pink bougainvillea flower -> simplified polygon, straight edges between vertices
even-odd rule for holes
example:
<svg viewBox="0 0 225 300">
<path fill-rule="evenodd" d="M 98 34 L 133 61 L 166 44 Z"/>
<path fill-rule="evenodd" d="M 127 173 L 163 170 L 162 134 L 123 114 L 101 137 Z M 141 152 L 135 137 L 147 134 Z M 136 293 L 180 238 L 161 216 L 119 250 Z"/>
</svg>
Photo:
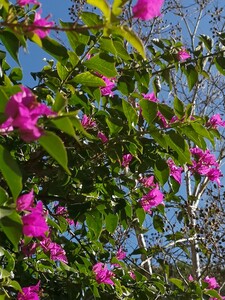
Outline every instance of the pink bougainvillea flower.
<svg viewBox="0 0 225 300">
<path fill-rule="evenodd" d="M 21 91 L 10 97 L 5 109 L 5 115 L 7 116 L 7 120 L 3 123 L 0 126 L 1 131 L 7 132 L 12 130 L 12 128 L 18 128 L 20 136 L 24 141 L 28 142 L 36 140 L 41 137 L 44 133 L 42 128 L 38 127 L 37 122 L 40 116 L 45 116 L 56 115 L 56 113 L 54 112 L 44 104 L 38 103 L 35 96 L 28 88 L 21 86 Z"/>
<path fill-rule="evenodd" d="M 84 114 L 81 121 L 82 126 L 87 129 L 90 128 L 96 127 L 96 122 L 94 121 L 89 117 L 85 114 Z"/>
<path fill-rule="evenodd" d="M 27 210 L 29 211 L 33 205 L 34 199 L 34 194 L 32 189 L 30 192 L 19 197 L 16 202 L 16 207 L 17 211 L 22 211 Z"/>
<path fill-rule="evenodd" d="M 142 94 L 142 95 L 144 98 L 145 99 L 149 100 L 153 102 L 159 102 L 159 99 L 157 99 L 154 92 L 146 94 Z"/>
<path fill-rule="evenodd" d="M 35 4 L 40 5 L 40 3 L 38 1 L 34 0 L 17 0 L 17 4 L 20 6 L 23 6 L 31 4 Z"/>
<path fill-rule="evenodd" d="M 140 203 L 142 207 L 146 212 L 151 213 L 151 208 L 157 206 L 163 202 L 163 199 L 164 197 L 162 193 L 158 188 L 158 185 L 157 187 L 149 191 L 148 194 L 145 195 L 141 198 Z"/>
<path fill-rule="evenodd" d="M 149 20 L 153 18 L 157 17 L 161 15 L 161 8 L 164 2 L 164 0 L 138 0 L 136 5 L 133 8 L 133 17 L 135 18 L 139 18 L 143 20 Z"/>
<path fill-rule="evenodd" d="M 155 187 L 156 185 L 154 182 L 154 176 L 150 176 L 148 177 L 141 178 L 140 181 L 139 179 L 140 183 L 141 183 L 146 187 Z"/>
<path fill-rule="evenodd" d="M 136 278 L 136 276 L 134 272 L 133 271 L 129 271 L 128 273 L 133 280 L 137 279 Z"/>
<path fill-rule="evenodd" d="M 192 275 L 190 274 L 188 277 L 189 282 L 190 281 L 194 281 L 194 279 Z"/>
<path fill-rule="evenodd" d="M 40 37 L 41 39 L 46 37 L 49 33 L 50 31 L 51 30 L 47 28 L 54 26 L 54 22 L 50 21 L 52 22 L 47 21 L 49 17 L 49 16 L 45 18 L 41 18 L 41 11 L 37 12 L 35 12 L 35 15 L 33 23 L 30 27 L 29 31 L 32 31 Z"/>
<path fill-rule="evenodd" d="M 69 225 L 74 225 L 74 220 L 73 220 L 68 217 L 69 215 L 67 210 L 66 207 L 57 205 L 56 210 L 56 215 L 60 215 L 64 217 L 65 217 L 66 220 Z"/>
<path fill-rule="evenodd" d="M 104 81 L 106 85 L 107 86 L 101 87 L 100 86 L 101 95 L 104 96 L 108 96 L 113 97 L 114 95 L 113 91 L 112 90 L 115 86 L 115 78 L 110 78 L 103 76 L 100 77 L 104 80 Z"/>
<path fill-rule="evenodd" d="M 220 114 L 216 114 L 212 116 L 209 120 L 207 124 L 207 126 L 209 126 L 215 129 L 217 129 L 218 125 L 219 126 L 225 127 L 225 121 L 222 120 Z"/>
<path fill-rule="evenodd" d="M 122 165 L 124 167 L 128 167 L 130 162 L 131 162 L 131 161 L 133 157 L 131 154 L 125 154 L 124 156 L 123 154 Z"/>
<path fill-rule="evenodd" d="M 208 288 L 211 289 L 219 288 L 220 287 L 218 283 L 217 282 L 215 277 L 209 277 L 207 276 L 203 281 L 207 283 L 208 283 Z"/>
<path fill-rule="evenodd" d="M 116 86 L 115 83 L 115 78 L 109 78 L 102 76 L 104 77 L 102 77 L 106 84 L 106 86 L 105 87 L 101 87 L 101 92 L 102 96 L 106 96 L 108 95 L 109 97 L 113 97 L 114 95 L 113 91 L 112 91 L 115 87 Z"/>
<path fill-rule="evenodd" d="M 37 204 L 37 206 L 31 209 L 31 213 L 27 214 L 22 217 L 23 229 L 23 234 L 30 237 L 36 237 L 40 238 L 41 237 L 45 237 L 45 234 L 49 229 L 45 219 L 43 215 L 43 205 L 41 201 L 40 200 Z"/>
<path fill-rule="evenodd" d="M 220 170 L 219 169 L 219 165 L 217 161 L 216 162 L 216 157 L 207 150 L 203 151 L 202 149 L 196 147 L 191 149 L 190 150 L 190 151 L 194 158 L 194 160 L 192 160 L 192 165 L 188 168 L 194 173 L 198 173 L 199 175 L 206 176 L 208 177 L 210 181 L 215 181 L 219 186 L 220 184 L 220 180 L 219 178 L 223 176 Z"/>
<path fill-rule="evenodd" d="M 186 48 L 182 48 L 177 54 L 178 60 L 180 61 L 184 61 L 192 56 L 184 49 Z"/>
<path fill-rule="evenodd" d="M 108 142 L 108 138 L 105 136 L 106 135 L 101 132 L 98 132 L 98 133 L 97 137 L 101 139 L 102 143 L 107 143 Z"/>
<path fill-rule="evenodd" d="M 50 254 L 50 258 L 55 261 L 61 261 L 67 264 L 68 262 L 65 251 L 61 246 L 56 243 L 52 242 L 50 238 L 43 238 L 45 239 L 41 241 L 40 244 L 44 251 L 45 252 L 49 252 Z"/>
<path fill-rule="evenodd" d="M 115 276 L 115 275 L 112 271 L 108 270 L 105 264 L 98 262 L 100 263 L 95 264 L 92 269 L 95 274 L 96 280 L 98 283 L 99 284 L 103 283 L 106 284 L 114 285 L 114 283 L 111 279 L 111 277 Z"/>
<path fill-rule="evenodd" d="M 38 293 L 39 293 L 40 285 L 40 280 L 37 284 L 37 285 L 26 287 L 22 288 L 22 293 L 20 292 L 17 297 L 17 300 L 38 300 L 40 299 Z"/>
<path fill-rule="evenodd" d="M 116 254 L 116 258 L 119 260 L 123 260 L 126 256 L 126 252 L 124 252 L 122 248 L 119 248 L 119 249 Z"/>
<path fill-rule="evenodd" d="M 174 178 L 180 185 L 181 183 L 181 174 L 183 170 L 183 168 L 181 167 L 177 167 L 173 161 L 174 160 L 170 159 L 167 161 L 170 171 L 170 176 Z"/>
</svg>

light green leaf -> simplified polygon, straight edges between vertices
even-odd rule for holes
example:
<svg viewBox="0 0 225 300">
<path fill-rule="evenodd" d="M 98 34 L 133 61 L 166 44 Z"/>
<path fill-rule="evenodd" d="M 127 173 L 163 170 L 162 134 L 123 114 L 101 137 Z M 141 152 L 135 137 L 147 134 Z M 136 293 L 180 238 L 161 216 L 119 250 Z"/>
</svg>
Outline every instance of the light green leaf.
<svg viewBox="0 0 225 300">
<path fill-rule="evenodd" d="M 88 61 L 84 62 L 84 65 L 88 68 L 105 76 L 109 78 L 111 77 L 115 77 L 117 74 L 117 72 L 115 68 L 115 63 L 113 58 L 106 54 L 102 53 L 94 56 L 90 59 Z"/>
<path fill-rule="evenodd" d="M 182 118 L 184 115 L 185 114 L 184 109 L 184 105 L 182 101 L 176 97 L 174 99 L 174 109 L 175 113 L 178 118 Z"/>
<path fill-rule="evenodd" d="M 52 132 L 48 131 L 45 131 L 45 134 L 38 140 L 42 147 L 63 167 L 66 172 L 70 175 L 70 172 L 67 166 L 68 162 L 67 153 L 64 145 L 62 141 L 57 135 Z"/>
<path fill-rule="evenodd" d="M 88 72 L 81 73 L 75 76 L 70 82 L 72 81 L 77 83 L 80 84 L 92 87 L 101 87 L 106 85 L 104 81 L 104 80 L 99 77 L 94 75 L 87 71 Z"/>
<path fill-rule="evenodd" d="M 69 118 L 67 117 L 58 117 L 60 118 L 55 118 L 51 119 L 51 121 L 56 127 L 57 128 L 63 132 L 64 132 L 71 136 L 75 138 L 76 137 L 73 125 Z"/>
<path fill-rule="evenodd" d="M 56 65 L 56 67 L 59 77 L 61 80 L 65 80 L 68 76 L 69 72 L 68 69 L 64 66 L 58 61 Z"/>
<path fill-rule="evenodd" d="M 122 8 L 125 3 L 129 1 L 127 0 L 114 0 L 113 4 L 112 9 L 113 14 L 116 16 L 120 15 L 122 12 Z"/>
<path fill-rule="evenodd" d="M 113 34 L 116 34 L 121 36 L 129 42 L 138 52 L 143 58 L 146 58 L 145 53 L 145 51 L 144 46 L 142 42 L 139 38 L 129 27 L 125 26 L 122 26 L 118 27 L 112 27 L 112 29 L 111 29 Z"/>
<path fill-rule="evenodd" d="M 59 112 L 63 110 L 65 108 L 68 103 L 67 98 L 66 98 L 59 92 L 57 92 L 54 103 L 52 107 L 52 108 L 55 112 Z"/>
<path fill-rule="evenodd" d="M 81 14 L 81 18 L 82 20 L 88 27 L 92 27 L 97 26 L 101 27 L 103 23 L 101 19 L 100 20 L 100 16 L 91 12 L 89 12 L 85 11 L 87 12 L 82 12 Z M 94 34 L 98 32 L 99 31 L 98 27 L 97 29 L 90 29 L 90 31 L 94 33 Z"/>
<path fill-rule="evenodd" d="M 104 17 L 107 19 L 105 20 L 110 20 L 111 12 L 110 7 L 106 0 L 97 0 L 99 1 L 93 0 L 87 0 L 87 3 L 91 5 L 100 9 L 104 15 Z"/>
<path fill-rule="evenodd" d="M 14 199 L 15 201 L 22 189 L 22 175 L 16 161 L 15 161 L 7 150 L 0 145 L 0 170 L 10 189 L 12 193 Z"/>
<path fill-rule="evenodd" d="M 174 278 L 170 278 L 169 281 L 175 285 L 181 290 L 184 291 L 185 288 L 184 285 L 183 281 L 179 279 Z"/>
<path fill-rule="evenodd" d="M 92 211 L 92 212 L 86 214 L 86 219 L 87 225 L 90 231 L 94 233 L 94 235 L 92 236 L 94 240 L 98 239 L 102 230 L 102 216 L 100 212 L 96 211 Z"/>
<path fill-rule="evenodd" d="M 1 187 L 0 188 L 0 205 L 2 205 L 8 201 L 8 195 L 6 191 Z"/>
</svg>

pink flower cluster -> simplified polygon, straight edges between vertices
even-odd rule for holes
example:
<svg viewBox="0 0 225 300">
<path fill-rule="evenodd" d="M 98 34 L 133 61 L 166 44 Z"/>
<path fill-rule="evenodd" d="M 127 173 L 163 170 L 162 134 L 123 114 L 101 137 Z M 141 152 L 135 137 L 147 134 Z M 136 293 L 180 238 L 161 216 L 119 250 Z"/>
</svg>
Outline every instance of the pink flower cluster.
<svg viewBox="0 0 225 300">
<path fill-rule="evenodd" d="M 139 182 L 143 184 L 143 186 L 148 188 L 151 187 L 155 187 L 156 185 L 154 182 L 154 176 L 150 176 L 148 177 L 144 177 L 139 179 Z"/>
<path fill-rule="evenodd" d="M 95 121 L 91 120 L 93 119 L 89 117 L 85 114 L 84 114 L 81 121 L 82 126 L 86 129 L 93 128 L 97 126 Z"/>
<path fill-rule="evenodd" d="M 115 275 L 112 271 L 108 270 L 107 266 L 104 264 L 100 262 L 96 264 L 95 264 L 92 269 L 95 274 L 96 281 L 100 284 L 102 283 L 107 284 L 114 285 L 114 283 L 111 278 L 115 276 Z"/>
<path fill-rule="evenodd" d="M 20 6 L 23 6 L 31 4 L 35 4 L 40 5 L 40 3 L 36 0 L 17 0 L 17 4 Z"/>
<path fill-rule="evenodd" d="M 157 184 L 156 187 L 152 189 L 145 195 L 141 197 L 140 203 L 142 207 L 144 210 L 145 211 L 151 214 L 151 208 L 158 206 L 158 205 L 163 203 L 164 194 L 159 190 L 159 188 Z"/>
<path fill-rule="evenodd" d="M 174 178 L 174 180 L 176 180 L 180 185 L 181 183 L 181 174 L 183 170 L 183 168 L 181 167 L 177 167 L 172 159 L 169 159 L 167 162 L 168 165 L 170 170 L 170 176 Z"/>
<path fill-rule="evenodd" d="M 115 86 L 115 78 L 109 78 L 101 75 L 101 77 L 104 81 L 106 85 L 107 86 L 101 87 L 100 88 L 101 94 L 102 96 L 106 96 L 113 97 L 114 95 L 113 91 L 112 90 Z"/>
<path fill-rule="evenodd" d="M 178 60 L 182 62 L 186 60 L 192 56 L 187 52 L 185 48 L 182 48 L 177 54 L 177 56 Z"/>
<path fill-rule="evenodd" d="M 39 237 L 37 238 L 45 237 L 45 234 L 49 229 L 45 219 L 43 208 L 43 204 L 40 200 L 35 207 L 34 204 L 34 198 L 33 189 L 32 191 L 28 193 L 21 196 L 17 199 L 16 206 L 17 211 L 26 213 L 22 216 L 23 230 L 23 234 L 30 237 Z"/>
<path fill-rule="evenodd" d="M 54 112 L 44 104 L 38 103 L 35 96 L 28 88 L 21 86 L 21 91 L 10 97 L 5 109 L 5 114 L 7 118 L 5 122 L 0 125 L 0 132 L 5 133 L 12 131 L 15 128 L 17 128 L 21 137 L 24 141 L 28 142 L 36 140 L 41 137 L 44 133 L 43 129 L 38 126 L 37 124 L 39 117 L 44 116 L 53 116 L 57 114 Z"/>
<path fill-rule="evenodd" d="M 36 285 L 22 288 L 22 292 L 18 293 L 17 300 L 38 300 L 40 299 L 38 293 L 39 295 L 40 284 L 40 280 Z"/>
<path fill-rule="evenodd" d="M 65 217 L 66 220 L 69 225 L 74 225 L 74 221 L 68 217 L 68 213 L 66 207 L 61 206 L 57 205 L 55 213 L 56 213 L 56 215 Z"/>
<path fill-rule="evenodd" d="M 219 165 L 214 155 L 209 152 L 211 151 L 207 150 L 203 151 L 202 149 L 196 147 L 191 149 L 190 150 L 190 151 L 194 158 L 192 161 L 192 165 L 188 168 L 194 173 L 196 173 L 200 175 L 208 177 L 209 181 L 215 181 L 220 187 L 220 177 L 224 176 L 223 175 L 219 169 Z"/>
<path fill-rule="evenodd" d="M 212 128 L 216 129 L 219 127 L 217 126 L 225 127 L 225 121 L 222 120 L 220 114 L 216 114 L 212 116 L 207 123 L 207 127 L 208 126 Z"/>
<path fill-rule="evenodd" d="M 127 167 L 128 167 L 130 163 L 133 158 L 134 157 L 130 154 L 125 154 L 124 156 L 123 154 L 122 162 L 122 166 L 126 168 Z"/>
<path fill-rule="evenodd" d="M 161 15 L 161 8 L 164 2 L 164 0 L 138 0 L 136 5 L 133 8 L 133 17 L 135 18 L 139 18 L 143 20 L 149 20 L 153 18 L 157 17 Z"/>
<path fill-rule="evenodd" d="M 48 237 L 49 238 L 44 238 L 40 243 L 40 244 L 46 254 L 48 251 L 50 254 L 50 259 L 54 260 L 55 261 L 61 261 L 67 264 L 68 262 L 65 251 L 61 246 L 56 243 L 52 242 L 50 238 Z"/>
<path fill-rule="evenodd" d="M 35 12 L 34 20 L 29 29 L 29 31 L 31 31 L 38 35 L 41 39 L 44 38 L 49 34 L 50 30 L 49 28 L 55 25 L 53 21 L 47 21 L 50 16 L 49 16 L 45 18 L 41 18 L 41 11 L 39 12 Z"/>
</svg>

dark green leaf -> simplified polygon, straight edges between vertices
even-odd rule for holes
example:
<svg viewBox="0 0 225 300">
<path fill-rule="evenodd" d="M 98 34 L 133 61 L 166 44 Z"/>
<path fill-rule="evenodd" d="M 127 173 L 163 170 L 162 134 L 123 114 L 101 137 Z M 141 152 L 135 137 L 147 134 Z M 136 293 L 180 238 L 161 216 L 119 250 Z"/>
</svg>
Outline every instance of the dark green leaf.
<svg viewBox="0 0 225 300">
<path fill-rule="evenodd" d="M 157 107 L 157 103 L 144 99 L 143 98 L 140 102 L 140 106 L 142 109 L 142 114 L 143 116 L 147 122 L 147 123 L 151 125 L 155 119 L 157 115 L 158 108 Z"/>
<path fill-rule="evenodd" d="M 184 105 L 182 101 L 176 97 L 174 99 L 174 109 L 175 113 L 179 119 L 183 117 L 185 113 L 184 110 Z"/>
<path fill-rule="evenodd" d="M 20 45 L 19 41 L 15 35 L 11 32 L 7 31 L 1 31 L 0 34 L 0 39 L 6 48 L 9 53 L 15 61 L 19 64 L 18 55 L 18 53 Z"/>
<path fill-rule="evenodd" d="M 187 143 L 182 136 L 174 131 L 170 130 L 172 131 L 167 132 L 166 137 L 168 146 L 172 149 L 177 153 L 177 158 L 176 158 L 179 164 L 182 165 L 186 163 L 191 163 L 190 153 L 189 148 Z"/>
<path fill-rule="evenodd" d="M 14 199 L 15 201 L 22 189 L 22 175 L 16 161 L 15 161 L 7 150 L 0 145 L 0 171 L 2 172 L 3 176 L 7 183 L 12 193 Z"/>
<path fill-rule="evenodd" d="M 57 135 L 52 132 L 48 131 L 45 131 L 45 133 L 39 140 L 39 142 L 44 149 L 61 165 L 68 174 L 70 174 L 70 172 L 67 166 L 68 161 L 67 154 L 65 147 L 62 141 Z"/>
<path fill-rule="evenodd" d="M 136 111 L 132 106 L 132 105 L 125 100 L 123 98 L 122 103 L 123 111 L 126 117 L 128 122 L 129 128 L 133 128 L 137 123 L 138 119 L 138 116 Z"/>
<path fill-rule="evenodd" d="M 167 182 L 169 175 L 170 172 L 169 171 L 168 165 L 164 160 L 157 158 L 157 159 L 154 166 L 154 173 L 156 177 L 157 181 L 159 181 L 162 186 Z"/>
<path fill-rule="evenodd" d="M 161 216 L 157 215 L 154 215 L 153 218 L 153 225 L 156 231 L 157 230 L 159 232 L 164 232 L 164 222 Z"/>
<path fill-rule="evenodd" d="M 118 223 L 118 216 L 115 214 L 113 214 L 109 213 L 111 214 L 107 214 L 105 218 L 106 225 L 106 229 L 111 233 L 114 233 L 115 229 L 116 230 Z"/>
<path fill-rule="evenodd" d="M 59 43 L 53 39 L 47 37 L 43 39 L 42 40 L 42 48 L 48 53 L 54 57 L 54 58 L 62 63 L 67 61 L 68 57 L 67 49 Z"/>
</svg>

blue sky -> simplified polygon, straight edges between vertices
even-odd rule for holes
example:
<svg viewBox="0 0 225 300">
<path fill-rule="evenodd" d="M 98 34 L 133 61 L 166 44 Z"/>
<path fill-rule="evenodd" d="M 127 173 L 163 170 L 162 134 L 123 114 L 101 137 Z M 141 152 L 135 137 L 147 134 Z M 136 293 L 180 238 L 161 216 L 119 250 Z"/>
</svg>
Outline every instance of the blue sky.
<svg viewBox="0 0 225 300">
<path fill-rule="evenodd" d="M 19 55 L 19 59 L 22 67 L 24 76 L 23 80 L 23 84 L 33 87 L 36 84 L 29 72 L 36 72 L 41 70 L 46 63 L 43 60 L 43 58 L 52 59 L 50 55 L 49 55 L 36 45 L 34 43 L 28 42 L 28 51 L 24 51 L 24 49 L 20 49 Z M 51 17 L 49 20 L 54 20 L 57 24 L 59 19 L 66 21 L 71 21 L 69 15 L 68 8 L 72 6 L 72 2 L 68 0 L 45 0 L 41 1 L 42 6 L 42 18 L 47 17 L 50 13 Z M 7 60 L 11 66 L 18 67 L 16 63 L 7 55 Z M 57 38 L 56 33 L 51 33 L 52 38 Z M 66 42 L 66 39 L 65 35 L 62 35 L 63 42 Z"/>
</svg>

